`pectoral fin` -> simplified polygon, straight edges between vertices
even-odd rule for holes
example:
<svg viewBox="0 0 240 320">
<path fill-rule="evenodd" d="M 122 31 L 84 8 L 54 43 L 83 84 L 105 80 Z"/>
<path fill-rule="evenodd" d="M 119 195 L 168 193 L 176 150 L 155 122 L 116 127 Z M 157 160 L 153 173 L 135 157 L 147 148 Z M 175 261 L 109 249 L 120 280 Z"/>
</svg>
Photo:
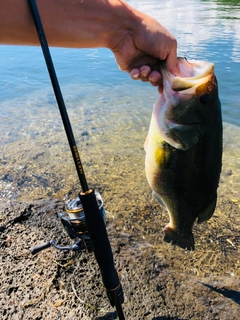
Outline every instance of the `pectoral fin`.
<svg viewBox="0 0 240 320">
<path fill-rule="evenodd" d="M 159 195 L 159 194 L 154 191 L 152 191 L 152 195 L 154 199 L 155 198 L 162 206 L 166 208 L 166 207 L 163 201 Z"/>
<path fill-rule="evenodd" d="M 187 150 L 197 144 L 201 137 L 201 133 L 199 131 L 197 127 L 197 125 L 183 125 L 174 123 L 170 123 L 168 126 L 169 130 L 166 134 L 168 136 L 168 140 L 167 142 L 174 147 L 181 150 Z"/>
</svg>

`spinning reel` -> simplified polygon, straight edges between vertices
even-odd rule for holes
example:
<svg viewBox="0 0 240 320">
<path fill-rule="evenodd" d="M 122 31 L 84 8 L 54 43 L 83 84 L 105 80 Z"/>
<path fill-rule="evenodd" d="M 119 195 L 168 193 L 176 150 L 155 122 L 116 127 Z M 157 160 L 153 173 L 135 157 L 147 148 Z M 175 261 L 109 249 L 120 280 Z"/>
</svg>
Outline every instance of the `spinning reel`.
<svg viewBox="0 0 240 320">
<path fill-rule="evenodd" d="M 66 206 L 65 213 L 60 212 L 58 215 L 59 219 L 60 219 L 65 230 L 71 239 L 77 240 L 73 245 L 67 246 L 58 246 L 53 239 L 42 244 L 30 248 L 30 252 L 33 254 L 37 253 L 52 246 L 56 249 L 62 251 L 78 251 L 83 250 L 92 251 L 92 245 L 88 231 L 86 218 L 83 206 L 81 201 L 79 197 L 77 197 L 69 202 Z M 100 213 L 105 225 L 106 223 L 106 213 L 103 206 L 103 200 L 99 192 L 96 191 L 94 192 Z"/>
</svg>

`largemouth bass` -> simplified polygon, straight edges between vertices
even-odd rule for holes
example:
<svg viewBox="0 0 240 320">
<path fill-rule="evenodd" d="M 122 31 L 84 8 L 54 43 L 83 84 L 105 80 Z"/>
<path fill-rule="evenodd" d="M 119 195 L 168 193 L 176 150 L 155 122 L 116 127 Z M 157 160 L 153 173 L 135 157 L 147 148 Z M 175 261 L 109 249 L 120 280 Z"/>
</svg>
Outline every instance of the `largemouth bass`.
<svg viewBox="0 0 240 320">
<path fill-rule="evenodd" d="M 169 214 L 170 221 L 164 229 L 164 240 L 190 250 L 194 248 L 194 238 L 192 232 L 192 228 L 196 219 L 198 224 L 211 218 L 215 210 L 217 198 L 217 190 L 220 176 L 222 160 L 222 124 L 221 107 L 218 95 L 218 87 L 217 80 L 214 74 L 214 64 L 201 61 L 188 61 L 183 58 L 179 58 L 180 76 L 174 76 L 163 66 L 161 70 L 163 81 L 163 92 L 155 102 L 148 135 L 145 144 L 146 157 L 145 162 L 145 167 L 147 179 L 155 197 L 165 206 Z"/>
</svg>

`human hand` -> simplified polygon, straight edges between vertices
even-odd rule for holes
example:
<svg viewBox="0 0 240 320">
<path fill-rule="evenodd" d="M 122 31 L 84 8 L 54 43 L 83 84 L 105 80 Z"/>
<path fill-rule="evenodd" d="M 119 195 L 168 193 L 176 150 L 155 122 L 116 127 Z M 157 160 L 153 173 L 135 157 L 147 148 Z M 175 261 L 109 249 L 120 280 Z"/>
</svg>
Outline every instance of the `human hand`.
<svg viewBox="0 0 240 320">
<path fill-rule="evenodd" d="M 149 81 L 154 86 L 158 86 L 159 92 L 162 92 L 162 79 L 159 64 L 160 60 L 165 60 L 167 67 L 172 74 L 179 75 L 179 68 L 177 58 L 177 43 L 175 38 L 170 34 L 166 28 L 165 28 L 154 19 L 148 16 L 144 15 L 144 18 L 139 25 L 135 28 L 133 32 L 128 32 L 117 44 L 112 50 L 115 56 L 117 62 L 121 70 L 129 72 L 132 79 L 136 80 L 139 79 L 144 82 Z"/>
</svg>

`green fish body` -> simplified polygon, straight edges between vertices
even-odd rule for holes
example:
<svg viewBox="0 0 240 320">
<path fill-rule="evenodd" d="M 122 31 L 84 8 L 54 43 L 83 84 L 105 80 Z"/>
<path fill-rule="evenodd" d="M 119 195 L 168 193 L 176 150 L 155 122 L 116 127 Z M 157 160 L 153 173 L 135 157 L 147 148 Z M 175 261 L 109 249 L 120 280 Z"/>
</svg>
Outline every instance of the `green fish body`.
<svg viewBox="0 0 240 320">
<path fill-rule="evenodd" d="M 211 218 L 215 210 L 217 198 L 217 190 L 220 176 L 222 160 L 222 126 L 221 107 L 218 95 L 218 87 L 217 80 L 214 74 L 214 65 L 208 62 L 196 61 L 187 61 L 179 57 L 180 76 L 175 77 L 163 66 L 162 71 L 164 90 L 155 103 L 148 135 L 145 144 L 146 157 L 145 162 L 145 167 L 147 179 L 155 197 L 165 206 L 169 213 L 170 221 L 164 229 L 164 240 L 190 250 L 194 248 L 194 238 L 192 232 L 192 228 L 196 220 L 200 223 Z"/>
</svg>

